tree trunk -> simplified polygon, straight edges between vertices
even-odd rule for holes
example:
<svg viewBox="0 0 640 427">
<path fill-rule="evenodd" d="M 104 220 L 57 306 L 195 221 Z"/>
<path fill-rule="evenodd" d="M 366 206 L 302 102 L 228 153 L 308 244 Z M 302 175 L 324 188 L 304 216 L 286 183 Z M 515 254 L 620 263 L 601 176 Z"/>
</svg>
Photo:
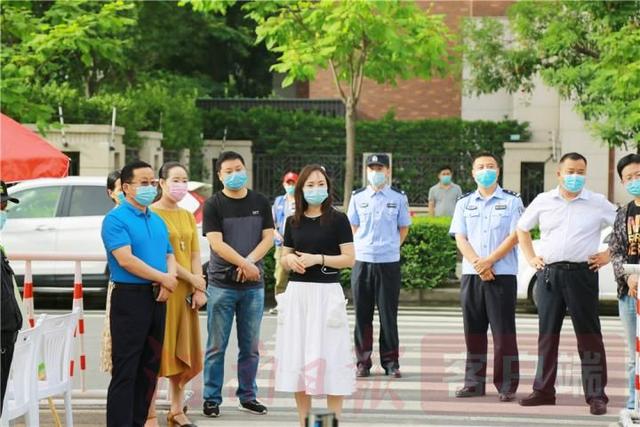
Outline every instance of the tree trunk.
<svg viewBox="0 0 640 427">
<path fill-rule="evenodd" d="M 344 209 L 347 210 L 353 188 L 354 178 L 355 157 L 356 123 L 356 106 L 353 98 L 348 96 L 346 103 L 345 115 L 346 137 L 346 153 L 345 168 L 344 191 Z"/>
</svg>

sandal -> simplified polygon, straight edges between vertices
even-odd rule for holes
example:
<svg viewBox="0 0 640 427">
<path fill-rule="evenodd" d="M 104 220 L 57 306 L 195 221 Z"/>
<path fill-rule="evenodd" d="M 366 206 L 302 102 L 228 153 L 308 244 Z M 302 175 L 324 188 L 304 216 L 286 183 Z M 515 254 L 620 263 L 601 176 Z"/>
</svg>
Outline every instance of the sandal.
<svg viewBox="0 0 640 427">
<path fill-rule="evenodd" d="M 174 418 L 181 416 L 181 415 L 185 415 L 183 411 L 179 413 L 174 413 L 176 414 L 169 413 L 167 416 L 167 420 L 169 427 L 196 427 L 198 426 L 189 422 L 185 424 L 181 424 Z"/>
</svg>

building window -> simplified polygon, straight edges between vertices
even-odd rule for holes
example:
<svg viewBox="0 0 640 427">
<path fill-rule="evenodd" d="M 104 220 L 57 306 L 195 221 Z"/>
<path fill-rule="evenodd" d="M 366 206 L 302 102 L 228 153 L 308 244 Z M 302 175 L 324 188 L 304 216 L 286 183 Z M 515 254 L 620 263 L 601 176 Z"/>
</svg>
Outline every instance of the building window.
<svg viewBox="0 0 640 427">
<path fill-rule="evenodd" d="M 70 159 L 68 171 L 69 176 L 80 176 L 80 152 L 76 151 L 62 151 Z"/>
<path fill-rule="evenodd" d="M 544 192 L 544 174 L 545 162 L 521 162 L 521 197 L 524 204 L 526 206 L 540 193 Z"/>
</svg>

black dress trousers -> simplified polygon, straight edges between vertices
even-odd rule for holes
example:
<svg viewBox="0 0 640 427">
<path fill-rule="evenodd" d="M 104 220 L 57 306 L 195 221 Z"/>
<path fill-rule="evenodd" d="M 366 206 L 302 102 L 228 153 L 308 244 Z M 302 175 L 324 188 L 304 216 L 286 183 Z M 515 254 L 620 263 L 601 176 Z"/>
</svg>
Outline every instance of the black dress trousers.
<svg viewBox="0 0 640 427">
<path fill-rule="evenodd" d="M 488 342 L 487 333 L 489 325 L 492 333 L 494 352 L 493 382 L 499 393 L 515 393 L 519 383 L 519 361 L 516 334 L 515 313 L 517 294 L 517 281 L 515 275 L 496 275 L 495 280 L 488 282 L 482 281 L 478 275 L 463 275 L 461 279 L 461 291 L 460 295 L 467 352 L 465 371 L 465 386 L 476 388 L 480 393 L 485 393 L 487 358 L 487 346 Z"/>
<path fill-rule="evenodd" d="M 401 271 L 399 262 L 383 263 L 372 263 L 356 261 L 352 270 L 351 283 L 355 309 L 356 321 L 354 334 L 357 363 L 359 367 L 371 368 L 371 357 L 373 345 L 373 321 L 374 311 L 377 304 L 380 320 L 380 332 L 379 341 L 381 365 L 386 371 L 393 368 L 399 368 L 399 342 L 397 322 L 399 298 L 401 283 Z"/>
</svg>

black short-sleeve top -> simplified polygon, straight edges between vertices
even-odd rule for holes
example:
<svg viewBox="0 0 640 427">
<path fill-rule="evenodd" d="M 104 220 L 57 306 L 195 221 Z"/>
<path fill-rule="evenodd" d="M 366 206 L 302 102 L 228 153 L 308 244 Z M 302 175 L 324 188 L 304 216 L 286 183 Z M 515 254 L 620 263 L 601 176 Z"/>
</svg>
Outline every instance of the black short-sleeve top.
<svg viewBox="0 0 640 427">
<path fill-rule="evenodd" d="M 321 254 L 327 256 L 341 255 L 341 245 L 353 243 L 353 236 L 351 227 L 346 214 L 333 210 L 322 217 L 312 218 L 303 216 L 299 225 L 293 223 L 293 217 L 289 217 L 285 226 L 284 247 L 290 248 L 295 251 L 313 254 Z M 340 270 L 326 266 L 316 265 L 307 269 L 305 273 L 301 274 L 291 271 L 289 278 L 292 281 L 329 283 L 339 283 Z"/>
</svg>

